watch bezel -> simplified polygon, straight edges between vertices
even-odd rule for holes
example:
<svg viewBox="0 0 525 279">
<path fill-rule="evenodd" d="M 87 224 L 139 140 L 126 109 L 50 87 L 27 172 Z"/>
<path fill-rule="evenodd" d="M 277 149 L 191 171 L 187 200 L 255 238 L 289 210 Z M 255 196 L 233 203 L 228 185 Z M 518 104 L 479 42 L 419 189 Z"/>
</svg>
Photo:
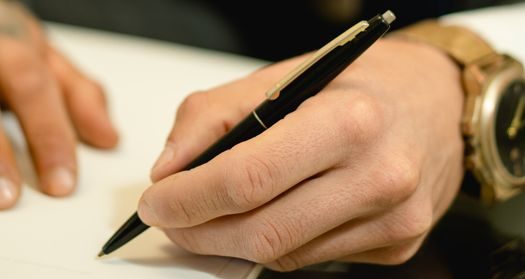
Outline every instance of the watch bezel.
<svg viewBox="0 0 525 279">
<path fill-rule="evenodd" d="M 496 139 L 496 117 L 498 106 L 503 95 L 508 86 L 517 80 L 525 80 L 522 65 L 513 59 L 505 62 L 500 69 L 488 77 L 482 88 L 479 112 L 479 120 L 478 124 L 479 134 L 478 148 L 480 149 L 482 162 L 480 170 L 486 182 L 493 185 L 494 197 L 498 200 L 503 200 L 508 198 L 519 192 L 525 183 L 525 177 L 518 178 L 510 173 L 504 165 L 500 156 Z"/>
</svg>

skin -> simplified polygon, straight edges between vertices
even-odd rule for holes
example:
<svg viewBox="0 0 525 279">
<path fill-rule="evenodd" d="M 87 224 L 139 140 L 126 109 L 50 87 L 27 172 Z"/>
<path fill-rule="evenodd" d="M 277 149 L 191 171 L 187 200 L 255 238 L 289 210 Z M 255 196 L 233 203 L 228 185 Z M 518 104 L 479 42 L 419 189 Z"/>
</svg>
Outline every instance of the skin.
<svg viewBox="0 0 525 279">
<path fill-rule="evenodd" d="M 118 139 L 117 133 L 110 121 L 103 90 L 100 85 L 81 72 L 48 42 L 40 25 L 21 5 L 12 2 L 0 1 L 0 103 L 3 114 L 10 112 L 14 114 L 20 123 L 29 147 L 42 192 L 52 196 L 63 196 L 71 194 L 75 187 L 77 169 L 75 151 L 75 143 L 79 140 L 99 148 L 110 148 L 116 146 Z M 21 190 L 20 186 L 22 181 L 16 165 L 14 154 L 6 134 L 0 124 L 0 209 L 12 208 L 20 196 Z"/>
<path fill-rule="evenodd" d="M 462 162 L 463 146 L 460 130 L 460 121 L 463 99 L 458 68 L 450 59 L 437 50 L 425 45 L 390 38 L 379 41 L 321 92 L 303 103 L 298 109 L 258 136 L 234 147 L 205 164 L 188 171 L 179 171 L 192 159 L 231 128 L 263 100 L 265 91 L 305 58 L 295 58 L 266 67 L 243 78 L 212 89 L 191 94 L 179 108 L 164 151 L 152 171 L 153 184 L 143 193 L 138 210 L 139 216 L 146 224 L 162 228 L 173 242 L 190 251 L 201 254 L 237 257 L 260 263 L 274 270 L 289 271 L 311 264 L 332 260 L 392 265 L 403 263 L 414 255 L 431 229 L 448 208 L 458 191 L 463 172 Z"/>
</svg>

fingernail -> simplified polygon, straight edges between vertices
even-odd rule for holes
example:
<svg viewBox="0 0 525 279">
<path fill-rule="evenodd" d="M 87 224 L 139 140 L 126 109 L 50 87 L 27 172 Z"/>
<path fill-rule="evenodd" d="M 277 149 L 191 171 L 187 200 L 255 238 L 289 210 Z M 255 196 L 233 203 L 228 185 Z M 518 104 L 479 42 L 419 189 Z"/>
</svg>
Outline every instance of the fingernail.
<svg viewBox="0 0 525 279">
<path fill-rule="evenodd" d="M 151 225 L 155 225 L 153 224 L 157 221 L 157 217 L 155 214 L 153 210 L 147 202 L 143 199 L 142 198 L 139 204 L 138 213 L 138 214 L 141 220 L 145 223 Z"/>
<path fill-rule="evenodd" d="M 164 149 L 154 165 L 152 169 L 152 174 L 156 173 L 161 169 L 162 169 L 164 165 L 173 160 L 174 156 L 174 149 L 172 145 L 168 144 L 169 145 L 166 145 Z"/>
<path fill-rule="evenodd" d="M 11 207 L 14 203 L 16 199 L 16 191 L 17 193 L 16 187 L 14 183 L 8 179 L 3 177 L 0 177 L 0 209 L 3 209 Z"/>
<path fill-rule="evenodd" d="M 58 167 L 54 169 L 49 173 L 48 185 L 47 183 L 48 193 L 55 196 L 63 196 L 71 193 L 75 185 L 75 181 L 74 176 L 71 170 L 65 167 Z"/>
</svg>

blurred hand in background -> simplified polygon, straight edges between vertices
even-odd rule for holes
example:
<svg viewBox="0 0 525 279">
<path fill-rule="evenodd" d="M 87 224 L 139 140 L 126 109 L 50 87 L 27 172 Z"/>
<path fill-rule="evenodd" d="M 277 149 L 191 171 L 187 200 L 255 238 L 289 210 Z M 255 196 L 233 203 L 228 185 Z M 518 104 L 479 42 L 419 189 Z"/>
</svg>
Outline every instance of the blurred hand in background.
<svg viewBox="0 0 525 279">
<path fill-rule="evenodd" d="M 49 43 L 39 23 L 29 12 L 16 2 L 0 1 L 0 103 L 4 114 L 8 109 L 15 114 L 21 125 L 28 144 L 39 180 L 39 186 L 42 192 L 54 196 L 64 196 L 70 194 L 75 189 L 77 168 L 75 150 L 77 139 L 100 148 L 111 148 L 117 144 L 118 136 L 110 121 L 102 88 L 73 65 Z M 21 179 L 8 138 L 0 124 L 0 209 L 10 208 L 15 204 L 20 194 Z"/>
</svg>

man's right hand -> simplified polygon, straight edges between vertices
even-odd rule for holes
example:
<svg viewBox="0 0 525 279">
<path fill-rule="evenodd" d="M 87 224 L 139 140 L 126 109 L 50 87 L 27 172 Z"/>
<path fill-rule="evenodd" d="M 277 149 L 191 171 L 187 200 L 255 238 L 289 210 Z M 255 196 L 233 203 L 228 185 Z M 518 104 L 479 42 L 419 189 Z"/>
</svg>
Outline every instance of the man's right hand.
<svg viewBox="0 0 525 279">
<path fill-rule="evenodd" d="M 0 103 L 3 114 L 7 110 L 11 110 L 19 120 L 28 144 L 39 180 L 40 189 L 45 193 L 54 196 L 68 195 L 74 190 L 76 182 L 76 163 L 75 146 L 77 138 L 98 148 L 111 148 L 117 144 L 118 136 L 110 121 L 103 92 L 99 85 L 88 78 L 71 64 L 67 59 L 49 44 L 41 27 L 35 18 L 18 3 L 0 0 Z M 0 123 L 0 209 L 10 208 L 15 204 L 20 194 L 21 179 L 9 141 Z"/>
</svg>

